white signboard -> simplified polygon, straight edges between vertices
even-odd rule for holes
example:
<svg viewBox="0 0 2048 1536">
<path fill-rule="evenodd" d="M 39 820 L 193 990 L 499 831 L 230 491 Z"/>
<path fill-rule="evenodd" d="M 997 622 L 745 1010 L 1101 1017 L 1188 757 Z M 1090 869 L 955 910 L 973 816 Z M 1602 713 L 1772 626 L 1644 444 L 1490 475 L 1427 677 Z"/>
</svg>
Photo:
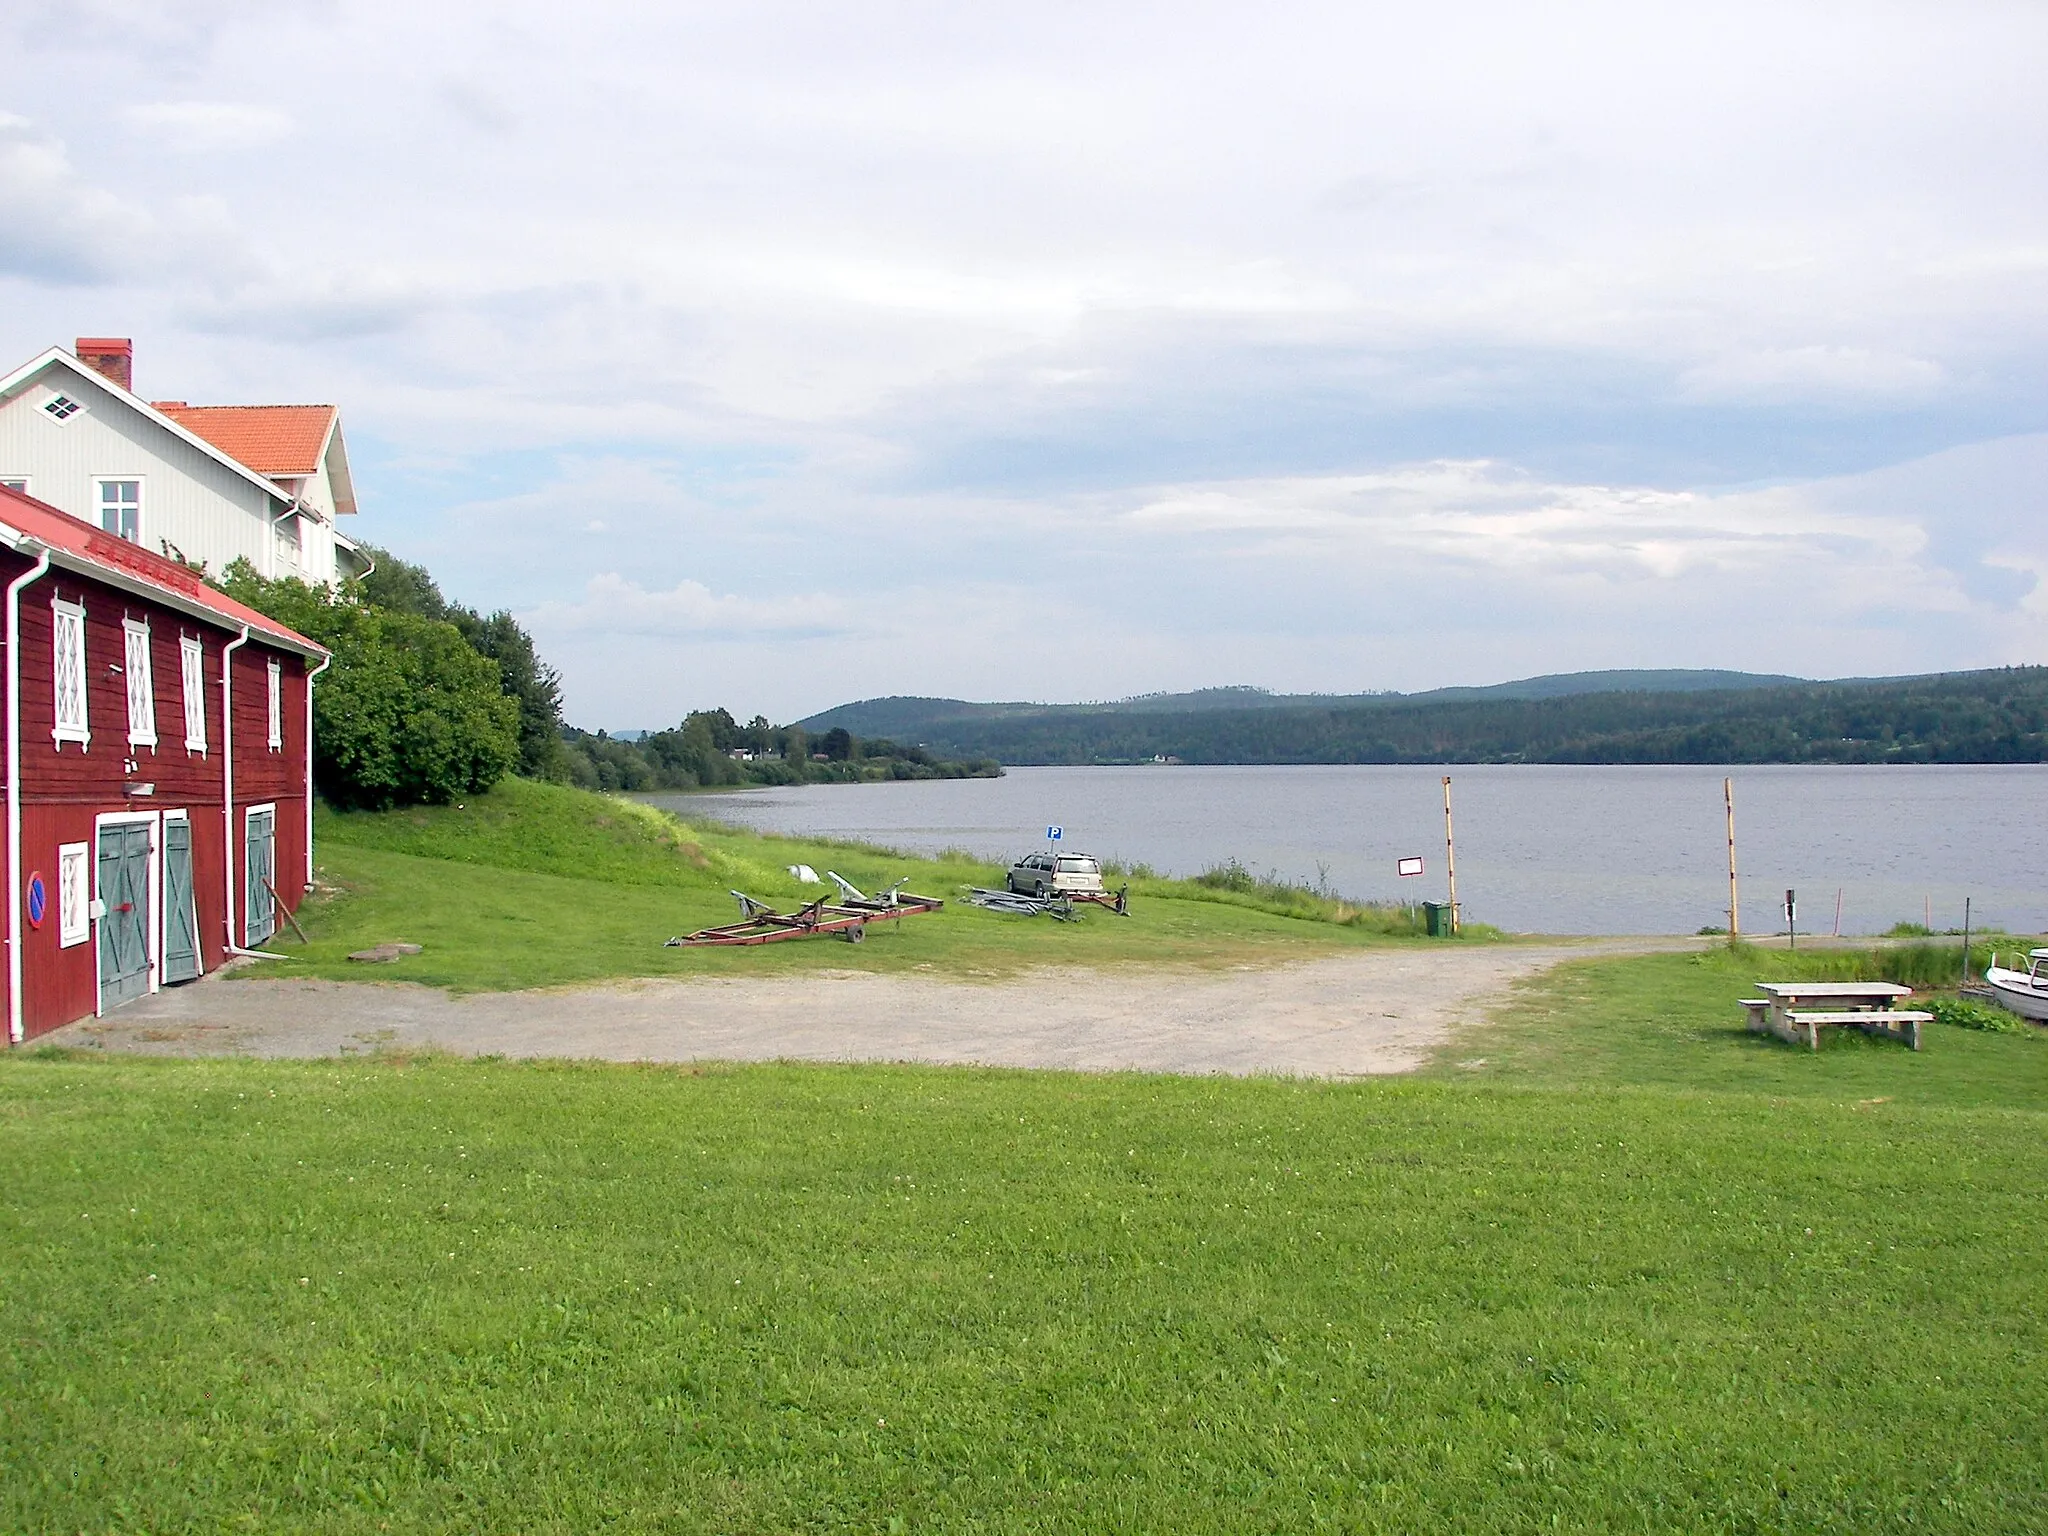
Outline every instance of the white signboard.
<svg viewBox="0 0 2048 1536">
<path fill-rule="evenodd" d="M 1424 873 L 1424 859 L 1418 855 L 1413 857 L 1402 857 L 1397 860 L 1397 874 L 1402 877 L 1419 876 Z"/>
</svg>

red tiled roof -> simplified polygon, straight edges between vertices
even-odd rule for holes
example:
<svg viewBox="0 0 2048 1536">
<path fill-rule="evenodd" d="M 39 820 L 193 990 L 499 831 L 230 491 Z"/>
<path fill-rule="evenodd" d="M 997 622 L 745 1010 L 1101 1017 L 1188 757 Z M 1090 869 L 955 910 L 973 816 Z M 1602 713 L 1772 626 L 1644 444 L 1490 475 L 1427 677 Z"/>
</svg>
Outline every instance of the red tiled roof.
<svg viewBox="0 0 2048 1536">
<path fill-rule="evenodd" d="M 74 569 L 92 567 L 129 586 L 139 583 L 158 590 L 172 607 L 205 610 L 225 626 L 245 625 L 265 638 L 310 655 L 325 655 L 325 649 L 293 630 L 207 585 L 189 568 L 100 529 L 25 494 L 0 485 L 0 523 L 51 549 L 55 562 Z"/>
<path fill-rule="evenodd" d="M 338 408 L 330 405 L 214 406 L 195 407 L 173 402 L 158 402 L 156 406 L 165 416 L 249 468 L 267 476 L 304 476 L 316 472 Z"/>
</svg>

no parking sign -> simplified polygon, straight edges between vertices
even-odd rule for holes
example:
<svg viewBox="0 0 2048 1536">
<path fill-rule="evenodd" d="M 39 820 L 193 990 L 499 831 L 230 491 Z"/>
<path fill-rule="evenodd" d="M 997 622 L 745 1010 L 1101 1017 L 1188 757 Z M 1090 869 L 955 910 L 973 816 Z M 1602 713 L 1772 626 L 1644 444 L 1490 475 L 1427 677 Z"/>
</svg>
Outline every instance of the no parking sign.
<svg viewBox="0 0 2048 1536">
<path fill-rule="evenodd" d="M 39 928 L 47 911 L 47 893 L 44 879 L 39 870 L 31 873 L 26 886 L 26 915 L 32 928 Z"/>
</svg>

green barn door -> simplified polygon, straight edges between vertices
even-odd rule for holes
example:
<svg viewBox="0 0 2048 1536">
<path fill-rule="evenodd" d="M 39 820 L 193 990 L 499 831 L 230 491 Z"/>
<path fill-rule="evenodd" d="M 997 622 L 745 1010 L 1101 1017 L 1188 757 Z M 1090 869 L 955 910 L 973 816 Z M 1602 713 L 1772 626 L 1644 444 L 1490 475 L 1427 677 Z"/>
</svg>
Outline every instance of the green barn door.
<svg viewBox="0 0 2048 1536">
<path fill-rule="evenodd" d="M 265 809 L 248 813 L 246 839 L 247 893 L 245 944 L 252 947 L 271 939 L 276 927 L 275 899 L 273 889 L 275 877 L 274 854 L 275 810 Z"/>
<path fill-rule="evenodd" d="M 146 994 L 149 986 L 149 879 L 151 827 L 144 822 L 103 826 L 98 835 L 98 890 L 104 910 L 99 919 L 99 960 L 102 1010 L 111 1009 Z"/>
<path fill-rule="evenodd" d="M 200 975 L 194 890 L 193 886 L 190 821 L 167 818 L 164 824 L 164 904 L 165 910 L 163 980 L 168 983 L 192 980 Z"/>
</svg>

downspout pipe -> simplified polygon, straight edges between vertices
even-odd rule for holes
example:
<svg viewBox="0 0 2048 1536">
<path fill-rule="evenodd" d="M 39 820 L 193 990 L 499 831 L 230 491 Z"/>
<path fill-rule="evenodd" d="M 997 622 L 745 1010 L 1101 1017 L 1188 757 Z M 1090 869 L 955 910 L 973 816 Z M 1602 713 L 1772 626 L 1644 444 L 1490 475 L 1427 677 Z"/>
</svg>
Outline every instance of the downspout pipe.
<svg viewBox="0 0 2048 1536">
<path fill-rule="evenodd" d="M 21 798 L 19 623 L 19 601 L 22 590 L 48 572 L 51 562 L 51 550 L 42 547 L 36 564 L 8 584 L 5 597 L 6 705 L 6 812 L 8 901 L 7 910 L 8 1041 L 14 1045 L 25 1039 L 23 992 Z"/>
<path fill-rule="evenodd" d="M 305 700 L 305 842 L 305 888 L 309 893 L 314 887 L 314 862 L 313 687 L 314 681 L 331 665 L 333 657 L 329 653 L 307 674 Z"/>
<path fill-rule="evenodd" d="M 230 954 L 239 948 L 236 939 L 236 846 L 234 834 L 234 752 L 232 706 L 232 654 L 248 642 L 250 631 L 248 624 L 241 624 L 239 637 L 223 647 L 221 684 L 223 697 L 222 744 L 224 884 L 226 924 L 225 948 Z"/>
</svg>

